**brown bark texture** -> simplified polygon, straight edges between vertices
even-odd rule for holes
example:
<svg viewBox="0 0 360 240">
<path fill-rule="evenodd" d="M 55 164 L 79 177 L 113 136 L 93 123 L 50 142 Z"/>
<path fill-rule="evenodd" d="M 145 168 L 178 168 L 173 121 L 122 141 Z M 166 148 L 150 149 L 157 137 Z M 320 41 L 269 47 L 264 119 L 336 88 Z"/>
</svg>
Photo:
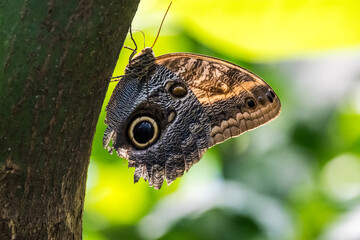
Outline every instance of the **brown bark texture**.
<svg viewBox="0 0 360 240">
<path fill-rule="evenodd" d="M 82 239 L 82 220 L 87 172 L 92 142 L 101 108 L 111 76 L 127 32 L 140 0 L 120 0 L 40 1 L 30 0 L 16 1 L 0 0 L 0 239 Z"/>
</svg>

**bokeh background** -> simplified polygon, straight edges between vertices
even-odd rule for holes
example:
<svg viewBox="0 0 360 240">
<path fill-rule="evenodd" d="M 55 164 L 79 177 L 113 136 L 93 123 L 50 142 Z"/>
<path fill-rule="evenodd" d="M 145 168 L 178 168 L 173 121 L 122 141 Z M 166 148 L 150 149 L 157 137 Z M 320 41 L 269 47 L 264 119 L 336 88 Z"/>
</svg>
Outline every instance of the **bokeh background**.
<svg viewBox="0 0 360 240">
<path fill-rule="evenodd" d="M 105 112 L 100 116 L 93 145 L 85 203 L 83 236 L 85 240 L 140 239 L 286 239 L 297 240 L 318 239 L 351 240 L 360 239 L 360 0 L 233 0 L 219 1 L 175 0 L 166 19 L 159 38 L 154 48 L 156 55 L 174 52 L 193 52 L 217 57 L 233 62 L 254 72 L 270 84 L 282 100 L 282 112 L 275 121 L 210 149 L 198 164 L 192 167 L 189 172 L 169 186 L 164 185 L 158 192 L 142 180 L 137 184 L 133 184 L 134 169 L 128 169 L 126 161 L 108 153 L 102 146 Z M 142 0 L 131 28 L 145 31 L 147 47 L 152 45 L 162 18 L 168 5 L 168 0 Z M 114 75 L 122 75 L 131 52 L 125 49 L 121 52 Z M 143 35 L 134 32 L 135 39 L 141 49 L 144 44 Z M 111 82 L 103 108 L 104 109 L 116 84 Z M 128 39 L 124 44 L 133 48 L 133 43 Z"/>
</svg>

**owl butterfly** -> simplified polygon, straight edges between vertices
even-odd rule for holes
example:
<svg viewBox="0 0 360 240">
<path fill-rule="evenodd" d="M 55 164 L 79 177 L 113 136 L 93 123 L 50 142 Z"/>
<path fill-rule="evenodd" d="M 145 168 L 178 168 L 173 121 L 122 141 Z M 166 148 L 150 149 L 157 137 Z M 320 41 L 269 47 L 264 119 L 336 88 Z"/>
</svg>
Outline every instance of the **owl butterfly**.
<svg viewBox="0 0 360 240">
<path fill-rule="evenodd" d="M 160 189 L 165 178 L 168 185 L 186 172 L 201 159 L 206 150 L 215 145 L 266 123 L 275 118 L 280 112 L 280 100 L 270 86 L 260 78 L 246 69 L 226 61 L 212 57 L 189 53 L 172 53 L 155 57 L 152 49 L 154 45 L 145 49 L 130 59 L 123 75 L 117 85 L 106 108 L 107 113 L 105 121 L 107 128 L 104 133 L 103 144 L 106 149 L 112 139 L 112 146 L 109 151 L 115 150 L 118 156 L 128 159 L 128 167 L 135 167 L 134 182 L 138 181 L 141 177 L 156 189 Z"/>
</svg>

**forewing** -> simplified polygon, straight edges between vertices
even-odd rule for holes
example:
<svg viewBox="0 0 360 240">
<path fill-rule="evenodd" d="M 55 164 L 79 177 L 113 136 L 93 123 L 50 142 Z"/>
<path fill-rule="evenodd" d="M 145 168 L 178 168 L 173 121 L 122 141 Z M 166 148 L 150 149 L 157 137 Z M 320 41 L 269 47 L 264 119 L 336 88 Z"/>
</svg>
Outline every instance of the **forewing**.
<svg viewBox="0 0 360 240">
<path fill-rule="evenodd" d="M 247 131 L 255 128 L 268 122 L 276 117 L 280 112 L 281 106 L 279 98 L 271 87 L 259 77 L 247 70 L 229 62 L 219 59 L 198 54 L 184 53 L 172 53 L 156 57 L 155 63 L 166 67 L 178 76 L 188 85 L 204 108 L 209 118 L 211 129 L 211 134 L 210 146 L 221 142 L 229 138 L 237 136 Z"/>
</svg>

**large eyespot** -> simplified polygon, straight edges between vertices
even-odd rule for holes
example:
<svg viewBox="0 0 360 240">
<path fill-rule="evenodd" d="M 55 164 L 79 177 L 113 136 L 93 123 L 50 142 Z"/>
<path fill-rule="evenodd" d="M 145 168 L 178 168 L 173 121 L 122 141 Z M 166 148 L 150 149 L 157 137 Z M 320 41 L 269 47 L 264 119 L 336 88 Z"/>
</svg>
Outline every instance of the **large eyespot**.
<svg viewBox="0 0 360 240">
<path fill-rule="evenodd" d="M 250 98 L 248 98 L 245 100 L 246 104 L 249 108 L 254 109 L 256 107 L 256 103 L 254 99 L 249 97 Z"/>
<path fill-rule="evenodd" d="M 142 116 L 137 118 L 132 121 L 129 128 L 128 127 L 128 132 L 129 138 L 134 146 L 141 149 L 144 148 L 148 147 L 150 145 L 155 142 L 155 141 L 159 135 L 159 128 L 157 123 L 153 118 L 146 116 Z"/>
</svg>

